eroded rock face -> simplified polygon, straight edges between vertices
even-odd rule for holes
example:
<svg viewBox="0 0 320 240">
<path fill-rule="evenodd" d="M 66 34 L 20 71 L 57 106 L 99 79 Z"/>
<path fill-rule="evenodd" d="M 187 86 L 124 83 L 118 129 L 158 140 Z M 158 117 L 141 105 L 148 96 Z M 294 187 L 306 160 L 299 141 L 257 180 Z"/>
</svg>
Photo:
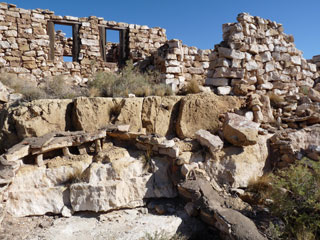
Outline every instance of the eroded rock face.
<svg viewBox="0 0 320 240">
<path fill-rule="evenodd" d="M 181 100 L 180 110 L 176 128 L 178 137 L 182 139 L 189 137 L 191 138 L 195 136 L 195 132 L 201 129 L 207 130 L 211 132 L 216 132 L 221 125 L 219 118 L 220 114 L 228 112 L 241 107 L 241 102 L 238 98 L 229 96 L 218 96 L 212 93 L 213 94 L 205 94 L 189 95 Z"/>
<path fill-rule="evenodd" d="M 47 213 L 51 213 L 60 214 L 65 205 L 70 205 L 69 190 L 65 184 L 73 181 L 80 177 L 83 171 L 88 167 L 93 158 L 87 155 L 73 157 L 73 159 L 69 159 L 58 157 L 53 159 L 48 163 L 48 167 L 44 166 L 40 167 L 29 165 L 22 166 L 17 173 L 13 182 L 7 191 L 7 201 L 6 208 L 8 212 L 14 216 L 21 217 L 31 215 L 43 215 Z"/>
<path fill-rule="evenodd" d="M 268 145 L 267 141 L 273 135 L 268 135 L 262 136 L 260 134 L 256 144 L 248 146 L 242 147 L 237 147 L 235 146 L 223 148 L 220 152 L 215 153 L 213 159 L 209 160 L 205 162 L 205 168 L 210 177 L 217 180 L 221 184 L 228 184 L 233 187 L 246 187 L 250 180 L 254 180 L 263 175 L 265 168 L 268 168 L 268 164 L 267 160 L 268 156 Z"/>
<path fill-rule="evenodd" d="M 170 164 L 168 160 L 161 158 L 152 159 L 150 164 L 153 169 L 153 173 L 149 173 L 146 168 L 145 162 L 130 157 L 126 157 L 107 164 L 93 163 L 85 174 L 87 175 L 83 183 L 76 183 L 71 185 L 70 190 L 70 198 L 72 207 L 74 211 L 108 211 L 113 209 L 128 208 L 143 206 L 143 198 L 157 198 L 162 197 L 171 198 L 177 195 L 176 191 L 168 175 L 168 172 Z"/>
<path fill-rule="evenodd" d="M 145 97 L 142 108 L 142 124 L 146 129 L 148 133 L 154 133 L 158 134 L 162 136 L 175 136 L 175 125 L 179 112 L 180 101 L 181 97 L 177 96 L 162 97 L 154 96 L 149 97 Z"/>
<path fill-rule="evenodd" d="M 62 131 L 69 130 L 71 117 L 72 100 L 64 100 L 49 99 L 45 100 L 36 100 L 26 104 L 3 111 L 0 118 L 0 127 L 1 131 L 0 136 L 0 149 L 4 147 L 10 147 L 23 139 L 29 137 L 37 137 L 53 131 Z"/>
<path fill-rule="evenodd" d="M 232 113 L 228 113 L 227 112 L 225 121 L 223 127 L 223 131 L 224 137 L 227 141 L 236 146 L 246 146 L 256 144 L 258 137 L 258 129 L 260 125 L 260 124 L 254 122 L 249 120 L 245 117 Z"/>
<path fill-rule="evenodd" d="M 78 98 L 74 100 L 74 105 L 72 121 L 73 125 L 76 130 L 80 130 L 91 131 L 104 127 L 110 123 L 110 121 L 112 110 L 116 104 L 112 98 Z"/>
</svg>

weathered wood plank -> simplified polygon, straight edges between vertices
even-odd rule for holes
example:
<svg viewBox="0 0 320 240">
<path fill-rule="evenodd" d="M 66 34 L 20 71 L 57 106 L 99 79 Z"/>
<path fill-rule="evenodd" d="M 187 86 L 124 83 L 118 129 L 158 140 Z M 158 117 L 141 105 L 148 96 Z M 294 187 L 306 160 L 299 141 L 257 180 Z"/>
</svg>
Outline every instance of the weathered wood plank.
<svg viewBox="0 0 320 240">
<path fill-rule="evenodd" d="M 80 38 L 79 33 L 80 25 L 76 24 L 74 24 L 73 26 L 72 24 L 73 41 L 72 53 L 73 61 L 77 62 L 79 61 L 80 45 Z"/>
<path fill-rule="evenodd" d="M 120 48 L 119 55 L 119 65 L 121 66 L 125 65 L 125 63 L 128 59 L 128 51 L 129 53 L 128 46 L 128 30 L 126 29 L 124 29 L 119 31 L 119 40 L 120 38 L 119 47 Z"/>
<path fill-rule="evenodd" d="M 100 48 L 101 56 L 104 61 L 106 61 L 106 28 L 101 26 L 99 28 L 99 35 L 100 39 L 99 44 L 100 42 Z"/>
<path fill-rule="evenodd" d="M 54 22 L 50 21 L 48 21 L 47 28 L 47 32 L 49 36 L 49 42 L 50 40 L 49 47 L 49 59 L 50 61 L 54 61 L 55 51 L 54 47 L 55 37 L 55 31 Z"/>
</svg>

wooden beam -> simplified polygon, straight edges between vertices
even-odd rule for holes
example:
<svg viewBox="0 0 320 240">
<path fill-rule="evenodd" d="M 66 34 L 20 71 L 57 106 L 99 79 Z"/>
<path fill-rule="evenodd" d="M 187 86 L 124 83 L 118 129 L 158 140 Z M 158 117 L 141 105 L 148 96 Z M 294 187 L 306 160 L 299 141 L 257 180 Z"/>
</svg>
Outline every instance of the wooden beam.
<svg viewBox="0 0 320 240">
<path fill-rule="evenodd" d="M 126 65 L 125 64 L 125 63 L 128 59 L 128 54 L 129 50 L 128 45 L 129 47 L 128 40 L 128 29 L 124 29 L 119 31 L 119 40 L 120 38 L 119 45 L 119 62 L 120 66 Z"/>
<path fill-rule="evenodd" d="M 114 30 L 120 30 L 129 29 L 126 27 L 121 27 L 113 26 L 113 27 L 105 25 L 100 25 L 100 24 L 97 26 L 102 27 L 103 27 L 107 29 Z"/>
<path fill-rule="evenodd" d="M 50 61 L 54 61 L 55 51 L 54 47 L 55 39 L 55 31 L 54 22 L 50 21 L 48 21 L 47 28 L 47 32 L 49 36 L 49 59 Z"/>
<path fill-rule="evenodd" d="M 54 24 L 67 25 L 81 25 L 82 23 L 74 21 L 62 20 L 53 20 L 49 22 L 51 22 L 56 23 Z"/>
<path fill-rule="evenodd" d="M 102 26 L 99 26 L 99 34 L 100 40 L 99 42 L 100 46 L 100 50 L 101 56 L 104 61 L 106 61 L 106 28 Z"/>
<path fill-rule="evenodd" d="M 79 31 L 80 25 L 76 24 L 77 25 L 72 25 L 73 40 L 72 53 L 73 61 L 77 62 L 79 61 L 80 45 L 80 40 Z"/>
</svg>

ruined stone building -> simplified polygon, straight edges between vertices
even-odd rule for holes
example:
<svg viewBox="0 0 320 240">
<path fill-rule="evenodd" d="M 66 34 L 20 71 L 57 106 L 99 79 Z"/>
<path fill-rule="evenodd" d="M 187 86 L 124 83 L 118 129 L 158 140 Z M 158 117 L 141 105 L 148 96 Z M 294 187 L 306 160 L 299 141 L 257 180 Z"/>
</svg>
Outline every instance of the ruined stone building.
<svg viewBox="0 0 320 240">
<path fill-rule="evenodd" d="M 313 86 L 314 80 L 318 78 L 317 67 L 314 63 L 320 60 L 319 56 L 315 56 L 313 60 L 307 61 L 302 56 L 302 52 L 295 48 L 293 37 L 284 33 L 281 24 L 244 13 L 239 15 L 236 23 L 228 23 L 223 25 L 223 41 L 212 49 L 203 50 L 183 45 L 181 40 L 167 40 L 165 29 L 111 21 L 107 21 L 102 18 L 92 16 L 82 18 L 67 16 L 56 16 L 53 11 L 39 9 L 29 10 L 18 8 L 14 4 L 0 3 L 0 67 L 1 71 L 13 73 L 22 78 L 28 78 L 35 81 L 53 76 L 62 75 L 72 76 L 79 83 L 85 82 L 96 71 L 115 71 L 129 59 L 138 62 L 144 61 L 144 65 L 151 65 L 160 71 L 163 82 L 170 85 L 176 91 L 189 81 L 193 79 L 221 94 L 245 95 L 250 92 L 257 92 L 263 95 L 268 91 L 273 91 L 276 95 L 294 94 L 301 85 Z M 72 28 L 72 38 L 67 38 L 61 31 L 57 31 L 60 25 L 66 25 Z M 118 43 L 111 43 L 108 38 L 110 31 L 117 31 L 119 38 Z M 72 58 L 72 61 L 64 62 L 65 57 Z"/>
</svg>

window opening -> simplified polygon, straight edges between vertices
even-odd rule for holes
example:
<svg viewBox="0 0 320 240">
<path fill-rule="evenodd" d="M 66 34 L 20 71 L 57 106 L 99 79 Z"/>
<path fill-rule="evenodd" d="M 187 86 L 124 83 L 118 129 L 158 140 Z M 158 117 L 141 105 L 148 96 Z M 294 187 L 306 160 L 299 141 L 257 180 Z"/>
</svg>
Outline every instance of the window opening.
<svg viewBox="0 0 320 240">
<path fill-rule="evenodd" d="M 71 62 L 73 61 L 72 56 L 73 39 L 72 36 L 72 26 L 68 25 L 55 24 L 55 57 L 56 57 L 58 61 Z"/>
<path fill-rule="evenodd" d="M 80 24 L 75 22 L 76 23 L 65 21 L 48 21 L 48 33 L 50 41 L 50 46 L 49 59 L 52 61 L 59 61 L 70 62 L 79 60 L 80 46 L 79 30 Z"/>
<path fill-rule="evenodd" d="M 119 61 L 119 57 L 120 39 L 120 34 L 119 30 L 107 29 L 106 30 L 106 61 L 109 62 L 113 62 L 117 63 Z"/>
</svg>

